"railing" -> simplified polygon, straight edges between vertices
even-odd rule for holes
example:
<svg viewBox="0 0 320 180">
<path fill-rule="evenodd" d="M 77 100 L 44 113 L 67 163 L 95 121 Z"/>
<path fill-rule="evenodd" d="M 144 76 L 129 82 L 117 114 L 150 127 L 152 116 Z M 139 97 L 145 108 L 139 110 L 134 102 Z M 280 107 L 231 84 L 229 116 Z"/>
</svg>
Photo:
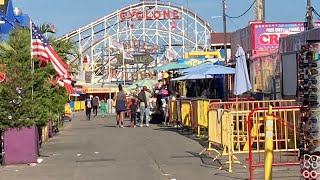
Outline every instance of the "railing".
<svg viewBox="0 0 320 180">
<path fill-rule="evenodd" d="M 274 148 L 273 153 L 278 156 L 274 156 L 272 166 L 289 165 L 295 165 L 299 164 L 297 154 L 298 150 L 297 143 L 297 127 L 300 110 L 299 106 L 281 106 L 279 107 L 273 107 L 272 110 L 273 115 L 275 118 L 274 123 L 273 140 L 274 144 Z M 248 125 L 248 129 L 253 129 L 250 131 L 248 131 L 248 143 L 249 149 L 247 161 L 249 162 L 249 166 L 250 180 L 253 179 L 253 167 L 259 167 L 264 166 L 263 160 L 264 156 L 260 153 L 264 153 L 264 149 L 260 146 L 264 144 L 264 128 L 257 128 L 257 126 L 265 126 L 265 122 L 263 118 L 262 122 L 257 116 L 261 114 L 267 116 L 268 107 L 262 107 L 253 109 L 249 114 L 246 123 Z M 252 144 L 256 144 L 255 148 Z M 260 131 L 263 129 L 263 132 Z"/>
</svg>

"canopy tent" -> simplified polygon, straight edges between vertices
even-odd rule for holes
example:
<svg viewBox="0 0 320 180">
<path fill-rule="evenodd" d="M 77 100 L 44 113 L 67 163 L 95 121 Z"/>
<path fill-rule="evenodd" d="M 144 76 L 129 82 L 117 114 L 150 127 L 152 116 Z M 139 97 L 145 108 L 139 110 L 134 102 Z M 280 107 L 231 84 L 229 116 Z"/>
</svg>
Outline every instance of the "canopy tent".
<svg viewBox="0 0 320 180">
<path fill-rule="evenodd" d="M 190 71 L 186 74 L 201 74 L 210 75 L 227 74 L 235 74 L 235 68 L 225 67 L 225 66 L 209 64 L 205 64 L 202 68 L 196 69 L 192 71 Z"/>
<path fill-rule="evenodd" d="M 183 63 L 173 62 L 169 62 L 169 63 L 162 65 L 158 67 L 153 68 L 153 70 L 160 71 L 165 71 L 169 70 L 182 69 L 191 67 L 192 66 Z"/>
<path fill-rule="evenodd" d="M 189 75 L 185 75 L 177 78 L 175 78 L 170 81 L 176 81 L 191 80 L 206 79 L 214 78 L 213 77 L 212 75 L 196 74 L 187 74 Z"/>
</svg>

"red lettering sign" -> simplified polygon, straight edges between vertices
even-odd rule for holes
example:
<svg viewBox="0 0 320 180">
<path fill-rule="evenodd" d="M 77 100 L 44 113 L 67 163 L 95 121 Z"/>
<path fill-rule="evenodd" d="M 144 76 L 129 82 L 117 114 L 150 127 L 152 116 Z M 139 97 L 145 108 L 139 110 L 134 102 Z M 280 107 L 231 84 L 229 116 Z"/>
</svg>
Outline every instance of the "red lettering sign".
<svg viewBox="0 0 320 180">
<path fill-rule="evenodd" d="M 141 11 L 137 11 L 136 14 L 136 16 L 138 20 L 142 20 L 143 18 L 143 12 Z"/>
<path fill-rule="evenodd" d="M 155 10 L 153 13 L 153 15 L 154 19 L 158 20 L 160 17 L 160 11 Z"/>
<path fill-rule="evenodd" d="M 172 15 L 173 13 L 173 19 L 179 19 L 180 18 L 179 13 L 177 10 L 173 10 Z"/>
<path fill-rule="evenodd" d="M 279 38 L 282 37 L 289 35 L 287 34 L 261 34 L 258 39 L 258 40 L 261 46 L 262 45 L 278 45 L 279 43 Z"/>
<path fill-rule="evenodd" d="M 130 19 L 134 19 L 136 12 L 134 11 L 129 11 L 129 13 Z"/>
<path fill-rule="evenodd" d="M 149 11 L 147 10 L 143 12 L 139 10 L 139 11 L 132 10 L 130 11 L 121 11 L 119 14 L 119 19 L 122 21 L 129 19 L 129 18 L 133 20 L 144 20 L 142 19 L 151 20 L 170 19 L 180 19 L 180 14 L 178 10 L 172 10 L 171 12 L 168 8 L 168 10 L 159 10 Z"/>
<path fill-rule="evenodd" d="M 152 16 L 149 16 L 150 14 L 149 14 L 150 12 L 146 10 L 145 12 L 145 16 L 146 18 L 145 18 L 146 20 L 151 20 L 152 19 Z M 153 15 L 151 14 L 151 15 Z"/>
<path fill-rule="evenodd" d="M 121 20 L 125 20 L 127 17 L 126 18 L 127 12 L 121 11 L 119 15 L 119 16 Z"/>
</svg>

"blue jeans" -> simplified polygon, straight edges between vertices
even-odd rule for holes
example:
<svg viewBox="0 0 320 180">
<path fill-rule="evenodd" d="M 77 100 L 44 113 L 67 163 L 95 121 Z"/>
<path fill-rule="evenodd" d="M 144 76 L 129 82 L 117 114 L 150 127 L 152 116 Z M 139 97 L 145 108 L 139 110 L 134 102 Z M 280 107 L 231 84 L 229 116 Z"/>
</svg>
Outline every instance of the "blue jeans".
<svg viewBox="0 0 320 180">
<path fill-rule="evenodd" d="M 146 118 L 146 123 L 148 126 L 150 119 L 150 108 L 148 105 L 147 109 L 144 105 L 140 105 L 140 123 L 143 124 L 144 115 Z"/>
</svg>

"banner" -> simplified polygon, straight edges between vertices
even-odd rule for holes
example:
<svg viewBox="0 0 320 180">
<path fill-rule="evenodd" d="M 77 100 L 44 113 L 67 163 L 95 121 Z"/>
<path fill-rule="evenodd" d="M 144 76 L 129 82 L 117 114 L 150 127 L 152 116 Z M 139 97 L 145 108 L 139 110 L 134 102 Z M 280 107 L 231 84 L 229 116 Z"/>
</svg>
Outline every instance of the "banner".
<svg viewBox="0 0 320 180">
<path fill-rule="evenodd" d="M 253 49 L 277 49 L 279 46 L 279 38 L 287 36 L 287 35 L 299 33 L 304 31 L 304 23 L 302 22 L 299 22 L 295 23 L 266 23 L 252 24 L 253 28 L 253 43 L 254 41 Z M 319 23 L 315 23 L 315 27 L 319 27 Z"/>
</svg>

